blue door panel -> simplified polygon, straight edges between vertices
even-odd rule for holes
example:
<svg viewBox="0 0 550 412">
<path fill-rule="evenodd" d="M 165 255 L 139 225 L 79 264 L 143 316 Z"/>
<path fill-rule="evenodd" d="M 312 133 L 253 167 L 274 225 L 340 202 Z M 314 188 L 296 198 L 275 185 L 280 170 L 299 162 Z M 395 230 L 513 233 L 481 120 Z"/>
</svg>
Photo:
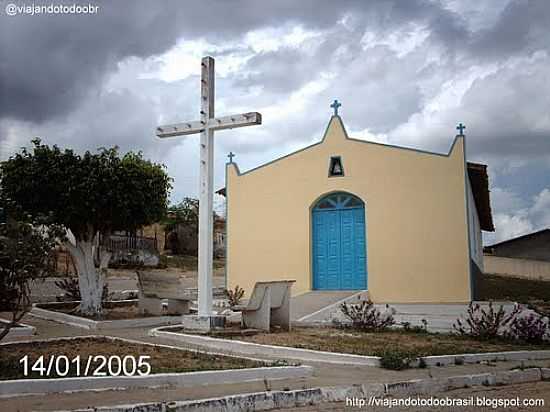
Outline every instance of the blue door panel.
<svg viewBox="0 0 550 412">
<path fill-rule="evenodd" d="M 312 215 L 312 232 L 313 289 L 325 290 L 344 290 L 367 289 L 365 211 L 363 203 L 359 199 L 347 194 L 339 193 L 320 200 L 318 205 L 324 205 L 314 208 Z M 351 197 L 354 201 L 350 203 Z"/>
<path fill-rule="evenodd" d="M 326 277 L 325 288 L 328 289 L 338 288 L 338 280 L 340 269 L 340 254 L 341 252 L 339 224 L 339 217 L 336 211 L 324 212 L 327 222 L 328 232 L 327 236 L 328 252 L 327 279 Z"/>
</svg>

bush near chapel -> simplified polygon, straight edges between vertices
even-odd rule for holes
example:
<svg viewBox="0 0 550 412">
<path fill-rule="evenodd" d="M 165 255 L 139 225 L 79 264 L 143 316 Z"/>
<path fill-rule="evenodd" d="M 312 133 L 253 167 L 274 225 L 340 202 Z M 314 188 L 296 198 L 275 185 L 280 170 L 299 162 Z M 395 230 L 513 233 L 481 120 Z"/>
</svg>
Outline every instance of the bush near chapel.
<svg viewBox="0 0 550 412">
<path fill-rule="evenodd" d="M 96 153 L 86 152 L 80 155 L 69 149 L 61 150 L 56 146 L 48 147 L 35 138 L 31 152 L 25 149 L 0 165 L 0 186 L 6 198 L 12 201 L 17 207 L 7 212 L 49 217 L 49 222 L 63 227 L 75 237 L 73 242 L 69 237 L 61 242 L 72 255 L 78 274 L 81 299 L 79 311 L 86 316 L 100 317 L 102 312 L 102 296 L 104 276 L 112 253 L 100 241 L 115 231 L 133 231 L 143 226 L 159 221 L 165 216 L 171 179 L 167 175 L 163 166 L 143 159 L 142 154 L 130 152 L 121 156 L 117 148 L 101 149 Z"/>
<path fill-rule="evenodd" d="M 0 340 L 8 334 L 11 328 L 16 326 L 22 318 L 31 308 L 30 291 L 29 284 L 31 280 L 37 280 L 52 275 L 55 267 L 53 249 L 61 233 L 57 227 L 46 228 L 38 222 L 29 223 L 7 219 L 5 223 L 0 223 L 0 312 L 8 312 L 12 315 L 7 324 L 0 324 Z"/>
<path fill-rule="evenodd" d="M 496 311 L 491 301 L 487 309 L 483 309 L 479 304 L 470 303 L 468 309 L 466 316 L 461 319 L 457 319 L 453 326 L 455 333 L 465 336 L 469 336 L 481 339 L 506 338 L 511 340 L 533 344 L 542 343 L 549 338 L 549 329 L 550 325 L 546 317 L 536 312 L 528 315 L 522 315 L 523 306 L 517 304 L 512 311 L 507 314 L 502 304 Z"/>
<path fill-rule="evenodd" d="M 345 302 L 341 304 L 341 311 L 351 322 L 353 327 L 360 330 L 369 331 L 381 331 L 395 324 L 392 310 L 387 305 L 387 312 L 385 313 L 380 312 L 374 305 L 374 303 L 369 300 L 356 304 L 349 304 Z"/>
</svg>

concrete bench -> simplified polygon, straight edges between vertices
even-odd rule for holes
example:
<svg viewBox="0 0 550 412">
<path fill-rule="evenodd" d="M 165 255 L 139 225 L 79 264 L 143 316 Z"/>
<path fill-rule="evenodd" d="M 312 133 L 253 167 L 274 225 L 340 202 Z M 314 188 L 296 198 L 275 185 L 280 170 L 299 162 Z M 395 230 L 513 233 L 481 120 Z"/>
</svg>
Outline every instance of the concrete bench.
<svg viewBox="0 0 550 412">
<path fill-rule="evenodd" d="M 270 326 L 279 326 L 286 330 L 291 330 L 290 317 L 290 306 L 291 288 L 295 280 L 284 280 L 280 281 L 256 282 L 251 296 L 246 305 L 239 305 L 232 308 L 233 310 L 242 312 L 242 319 L 243 327 L 270 331 Z"/>
</svg>

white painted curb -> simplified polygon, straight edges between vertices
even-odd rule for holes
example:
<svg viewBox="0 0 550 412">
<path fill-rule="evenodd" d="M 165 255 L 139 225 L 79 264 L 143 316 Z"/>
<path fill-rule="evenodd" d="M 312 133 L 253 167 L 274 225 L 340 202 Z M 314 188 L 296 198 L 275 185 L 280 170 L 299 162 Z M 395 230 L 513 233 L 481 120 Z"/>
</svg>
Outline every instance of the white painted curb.
<svg viewBox="0 0 550 412">
<path fill-rule="evenodd" d="M 85 339 L 107 339 L 115 342 L 117 341 L 146 346 L 171 349 L 208 355 L 229 357 L 239 359 L 245 359 L 258 362 L 262 362 L 268 366 L 272 365 L 274 361 L 246 356 L 210 351 L 184 347 L 160 344 L 132 339 L 105 335 L 77 335 L 79 336 L 63 337 L 56 337 L 40 339 L 31 339 L 7 342 L 0 342 L 0 347 L 5 346 L 24 344 L 46 343 L 51 342 L 74 341 Z M 289 365 L 293 367 L 297 365 Z"/>
<path fill-rule="evenodd" d="M 7 381 L 0 381 L 0 397 L 10 397 L 22 395 L 96 390 L 103 389 L 151 388 L 164 386 L 189 387 L 215 383 L 222 384 L 267 380 L 292 379 L 312 376 L 313 368 L 306 366 L 284 366 L 282 367 L 264 367 L 256 368 L 174 373 L 155 374 L 146 376 L 129 376 L 83 377 L 44 379 L 27 379 Z"/>
<path fill-rule="evenodd" d="M 239 394 L 216 398 L 183 401 L 146 403 L 99 407 L 74 410 L 73 412 L 163 412 L 168 410 L 172 412 L 200 412 L 229 411 L 236 412 L 261 411 L 282 408 L 292 408 L 317 405 L 324 402 L 342 402 L 349 398 L 368 399 L 372 397 L 401 396 L 432 394 L 457 389 L 483 385 L 488 386 L 535 382 L 550 379 L 550 369 L 542 368 L 531 368 L 533 369 L 505 371 L 475 375 L 469 375 L 441 378 L 421 379 L 390 383 L 372 383 L 349 386 L 315 388 L 289 391 L 280 391 Z"/>
<path fill-rule="evenodd" d="M 181 323 L 181 316 L 168 316 L 150 317 L 131 319 L 127 319 L 104 321 L 96 321 L 72 315 L 45 309 L 34 306 L 30 312 L 32 316 L 65 324 L 76 327 L 91 330 L 102 330 L 139 327 L 162 326 L 171 325 Z"/>
<path fill-rule="evenodd" d="M 159 337 L 175 341 L 203 347 L 228 353 L 239 355 L 250 355 L 262 357 L 268 356 L 289 359 L 293 359 L 305 362 L 318 362 L 360 366 L 380 366 L 380 358 L 375 356 L 367 356 L 311 350 L 305 349 L 261 344 L 196 335 L 163 331 L 159 328 L 155 328 L 149 331 L 149 336 Z"/>
<path fill-rule="evenodd" d="M 320 351 L 280 346 L 266 345 L 262 344 L 196 335 L 164 331 L 162 326 L 149 331 L 150 336 L 158 337 L 216 350 L 226 353 L 230 353 L 238 355 L 247 355 L 275 357 L 298 360 L 305 362 L 317 362 L 337 364 L 380 367 L 380 357 Z M 427 367 L 480 363 L 484 361 L 521 361 L 550 359 L 550 350 L 537 350 L 535 351 L 518 351 L 447 355 L 431 356 L 422 357 L 412 363 L 411 367 L 418 367 L 422 359 Z"/>
<path fill-rule="evenodd" d="M 64 392 L 87 391 L 105 389 L 118 389 L 160 387 L 166 386 L 187 387 L 210 384 L 214 382 L 218 384 L 267 380 L 294 379 L 309 377 L 313 375 L 313 368 L 309 366 L 264 366 L 266 367 L 192 372 L 155 374 L 146 376 L 132 376 L 82 377 L 43 379 L 27 379 L 0 381 L 0 398 L 19 396 Z M 109 336 L 88 335 L 84 336 L 0 343 L 0 347 L 28 343 L 70 341 L 93 338 L 114 340 L 149 346 L 160 347 L 189 352 L 199 352 L 191 349 L 151 343 Z M 263 360 L 245 357 L 237 357 L 241 359 L 247 359 L 261 362 L 270 363 Z M 219 355 L 231 357 L 235 356 L 216 353 L 200 352 L 208 355 Z"/>
<path fill-rule="evenodd" d="M 19 326 L 10 328 L 9 332 L 5 337 L 5 339 L 14 337 L 33 336 L 36 332 L 36 327 L 22 323 L 18 323 Z M 10 321 L 4 318 L 0 318 L 0 325 L 2 325 L 0 329 L 3 328 L 2 322 L 10 323 Z"/>
<path fill-rule="evenodd" d="M 429 356 L 420 358 L 425 362 L 426 366 L 444 366 L 466 364 L 473 364 L 483 362 L 510 361 L 547 360 L 545 359 L 550 359 L 550 350 L 536 350 L 532 351 L 517 351 L 497 352 L 451 355 Z"/>
</svg>

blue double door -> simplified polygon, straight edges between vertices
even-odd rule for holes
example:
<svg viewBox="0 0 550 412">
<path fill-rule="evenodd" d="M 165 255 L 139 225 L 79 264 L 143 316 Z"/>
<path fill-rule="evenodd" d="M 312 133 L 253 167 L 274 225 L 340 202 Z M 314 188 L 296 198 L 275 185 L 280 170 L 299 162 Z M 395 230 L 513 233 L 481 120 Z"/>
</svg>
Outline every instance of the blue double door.
<svg viewBox="0 0 550 412">
<path fill-rule="evenodd" d="M 365 220 L 365 210 L 363 202 L 354 196 L 343 193 L 336 193 L 320 200 L 312 212 L 313 289 L 320 290 L 362 290 L 367 289 L 367 274 Z"/>
</svg>

